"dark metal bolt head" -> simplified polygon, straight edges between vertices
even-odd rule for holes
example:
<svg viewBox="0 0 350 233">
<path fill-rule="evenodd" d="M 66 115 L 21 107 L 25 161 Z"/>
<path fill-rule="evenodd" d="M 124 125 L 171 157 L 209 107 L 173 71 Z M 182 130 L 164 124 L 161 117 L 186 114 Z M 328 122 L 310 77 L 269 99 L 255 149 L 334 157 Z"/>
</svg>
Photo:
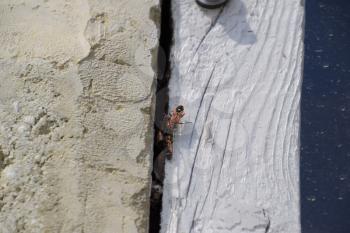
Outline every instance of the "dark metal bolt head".
<svg viewBox="0 0 350 233">
<path fill-rule="evenodd" d="M 196 0 L 197 3 L 202 7 L 209 9 L 213 9 L 218 8 L 224 5 L 228 0 Z"/>
</svg>

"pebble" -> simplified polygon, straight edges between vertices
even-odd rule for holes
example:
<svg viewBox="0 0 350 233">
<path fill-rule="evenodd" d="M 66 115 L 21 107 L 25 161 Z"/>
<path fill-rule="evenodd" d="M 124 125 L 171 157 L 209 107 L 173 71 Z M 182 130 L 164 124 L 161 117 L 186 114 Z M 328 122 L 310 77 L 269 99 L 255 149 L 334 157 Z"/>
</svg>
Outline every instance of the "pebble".
<svg viewBox="0 0 350 233">
<path fill-rule="evenodd" d="M 13 103 L 13 108 L 15 113 L 19 113 L 20 112 L 20 108 L 19 103 L 20 102 L 16 101 L 14 102 Z"/>
<path fill-rule="evenodd" d="M 18 134 L 19 134 L 23 136 L 29 136 L 30 132 L 30 126 L 26 124 L 22 124 L 18 126 L 17 130 Z"/>
<path fill-rule="evenodd" d="M 35 124 L 35 117 L 31 116 L 25 116 L 24 118 L 24 122 L 29 125 L 32 126 Z"/>
</svg>

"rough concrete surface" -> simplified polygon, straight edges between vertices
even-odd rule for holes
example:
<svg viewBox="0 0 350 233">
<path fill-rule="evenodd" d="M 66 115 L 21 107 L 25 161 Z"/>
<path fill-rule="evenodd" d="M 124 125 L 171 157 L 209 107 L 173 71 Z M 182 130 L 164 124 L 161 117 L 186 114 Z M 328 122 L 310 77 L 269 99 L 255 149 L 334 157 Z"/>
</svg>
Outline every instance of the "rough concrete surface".
<svg viewBox="0 0 350 233">
<path fill-rule="evenodd" d="M 184 120 L 187 124 L 180 125 L 175 139 L 173 160 L 166 163 L 166 174 L 164 184 L 162 226 L 162 233 L 188 233 L 296 233 L 300 233 L 299 185 L 299 108 L 302 74 L 303 46 L 303 23 L 304 9 L 300 0 L 230 0 L 225 7 L 215 10 L 206 10 L 197 6 L 193 0 L 172 1 L 174 24 L 174 44 L 172 48 L 172 77 L 170 81 L 170 105 L 184 104 L 186 113 Z"/>
<path fill-rule="evenodd" d="M 0 4 L 0 233 L 24 232 L 29 233 L 98 233 L 147 232 L 153 126 L 154 73 L 153 69 L 158 38 L 158 0 L 141 1 L 135 0 L 102 1 L 94 0 L 2 0 Z"/>
</svg>

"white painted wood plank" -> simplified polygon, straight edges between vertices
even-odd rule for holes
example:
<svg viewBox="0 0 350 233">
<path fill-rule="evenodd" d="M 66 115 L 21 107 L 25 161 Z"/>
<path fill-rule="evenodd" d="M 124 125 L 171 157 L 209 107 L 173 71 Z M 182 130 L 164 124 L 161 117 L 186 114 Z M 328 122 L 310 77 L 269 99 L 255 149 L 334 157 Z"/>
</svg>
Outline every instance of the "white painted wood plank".
<svg viewBox="0 0 350 233">
<path fill-rule="evenodd" d="M 170 84 L 170 105 L 183 104 L 186 110 L 185 120 L 194 123 L 184 125 L 181 130 L 181 135 L 176 135 L 174 159 L 166 164 L 167 175 L 165 179 L 162 220 L 162 232 L 203 232 L 208 233 L 249 232 L 294 233 L 300 232 L 299 207 L 299 107 L 302 73 L 303 37 L 303 21 L 304 9 L 299 0 L 231 0 L 224 9 L 212 10 L 205 10 L 198 7 L 193 0 L 173 1 L 174 35 L 174 44 L 172 50 L 172 78 Z"/>
</svg>

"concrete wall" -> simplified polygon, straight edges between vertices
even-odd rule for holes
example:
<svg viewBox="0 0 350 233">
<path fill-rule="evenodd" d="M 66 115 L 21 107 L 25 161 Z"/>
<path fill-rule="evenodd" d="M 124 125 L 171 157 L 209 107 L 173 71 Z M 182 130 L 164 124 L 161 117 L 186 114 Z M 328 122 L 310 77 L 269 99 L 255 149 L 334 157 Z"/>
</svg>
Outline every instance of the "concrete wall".
<svg viewBox="0 0 350 233">
<path fill-rule="evenodd" d="M 135 0 L 102 1 L 98 0 L 3 0 L 0 4 L 0 233 L 23 232 L 27 233 L 42 232 L 96 233 L 147 232 L 153 126 L 154 73 L 153 69 L 158 38 L 158 31 L 155 21 L 159 19 L 158 0 L 139 1 Z"/>
</svg>

